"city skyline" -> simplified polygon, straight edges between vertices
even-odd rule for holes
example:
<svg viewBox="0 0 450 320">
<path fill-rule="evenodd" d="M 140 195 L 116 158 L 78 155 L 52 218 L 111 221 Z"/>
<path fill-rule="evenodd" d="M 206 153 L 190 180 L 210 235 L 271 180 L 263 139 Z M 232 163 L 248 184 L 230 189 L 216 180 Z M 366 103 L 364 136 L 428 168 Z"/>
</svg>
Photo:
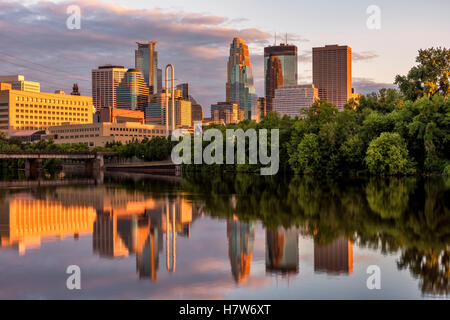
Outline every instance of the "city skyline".
<svg viewBox="0 0 450 320">
<path fill-rule="evenodd" d="M 74 2 L 82 8 L 81 30 L 70 30 L 65 27 L 67 3 L 37 3 L 30 1 L 27 7 L 17 2 L 1 3 L 1 34 L 6 44 L 2 52 L 12 56 L 0 55 L 0 73 L 5 74 L 24 74 L 28 80 L 42 82 L 42 91 L 52 92 L 56 89 L 63 89 L 67 92 L 74 82 L 78 82 L 81 95 L 91 95 L 89 74 L 91 70 L 107 63 L 123 65 L 130 68 L 134 65 L 134 51 L 137 41 L 158 41 L 159 64 L 164 65 L 172 61 L 177 69 L 177 82 L 190 82 L 192 93 L 205 108 L 205 113 L 209 115 L 209 106 L 213 103 L 224 100 L 223 84 L 226 80 L 226 64 L 227 48 L 232 38 L 239 35 L 250 45 L 250 56 L 254 71 L 255 85 L 258 96 L 264 96 L 263 65 L 263 47 L 274 43 L 274 32 L 278 32 L 280 40 L 288 32 L 288 42 L 299 46 L 299 84 L 312 83 L 311 48 L 335 43 L 352 46 L 353 52 L 353 87 L 360 93 L 366 93 L 379 88 L 392 85 L 392 80 L 396 74 L 406 74 L 419 48 L 447 44 L 443 33 L 447 22 L 424 39 L 420 37 L 406 38 L 401 45 L 395 41 L 410 25 L 400 13 L 398 4 L 390 4 L 385 1 L 380 1 L 383 22 L 381 30 L 369 30 L 366 26 L 368 3 L 361 3 L 350 8 L 349 2 L 342 5 L 349 11 L 342 14 L 342 19 L 353 13 L 353 19 L 348 19 L 343 23 L 330 16 L 333 8 L 332 3 L 329 11 L 315 10 L 308 4 L 310 18 L 303 11 L 287 10 L 276 19 L 277 23 L 270 21 L 262 25 L 253 11 L 245 21 L 229 14 L 230 10 L 215 9 L 201 1 L 194 2 L 187 8 L 174 7 L 178 1 L 170 1 L 159 9 L 152 8 L 155 2 L 146 5 L 146 10 L 135 10 L 144 8 L 144 2 L 132 1 L 126 6 L 119 6 L 110 2 L 88 1 Z M 430 18 L 428 8 L 418 8 L 414 3 L 407 8 L 411 13 L 408 18 L 419 16 L 426 21 L 438 21 L 437 17 Z M 324 13 L 323 29 L 319 32 L 313 18 Z M 252 4 L 259 13 L 267 9 L 268 4 L 245 3 L 245 9 Z M 293 11 L 305 18 L 295 26 L 292 17 Z M 118 16 L 129 21 L 127 25 L 115 24 Z M 277 11 L 284 7 L 296 10 L 297 5 L 283 3 Z M 14 28 L 17 13 L 21 15 L 19 28 Z M 63 73 L 58 71 L 68 72 L 70 77 L 61 82 Z M 394 15 L 398 15 L 399 23 L 393 21 Z M 234 15 L 246 16 L 242 10 Z M 24 52 L 23 47 L 28 45 L 29 49 Z M 423 32 L 412 26 L 418 33 Z M 39 20 L 37 16 L 47 17 Z M 136 15 L 139 21 L 132 19 Z M 52 21 L 51 25 L 44 21 Z"/>
</svg>

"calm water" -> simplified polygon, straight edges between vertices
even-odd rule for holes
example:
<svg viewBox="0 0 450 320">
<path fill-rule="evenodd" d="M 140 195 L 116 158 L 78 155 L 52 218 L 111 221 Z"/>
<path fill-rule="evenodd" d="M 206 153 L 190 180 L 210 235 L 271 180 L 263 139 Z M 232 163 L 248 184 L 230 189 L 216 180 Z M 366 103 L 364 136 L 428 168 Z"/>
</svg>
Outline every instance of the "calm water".
<svg viewBox="0 0 450 320">
<path fill-rule="evenodd" d="M 139 176 L 106 177 L 101 181 L 87 180 L 67 181 L 51 180 L 32 185 L 17 183 L 12 187 L 0 184 L 0 299 L 272 299 L 313 299 L 448 298 L 450 269 L 450 178 L 401 178 L 340 181 L 321 181 L 309 178 L 280 179 L 251 176 L 222 176 L 212 174 L 165 181 Z M 78 265 L 81 270 L 81 290 L 68 290 L 66 268 L 70 265 Z M 381 290 L 367 289 L 367 267 L 378 265 L 381 272 Z"/>
</svg>

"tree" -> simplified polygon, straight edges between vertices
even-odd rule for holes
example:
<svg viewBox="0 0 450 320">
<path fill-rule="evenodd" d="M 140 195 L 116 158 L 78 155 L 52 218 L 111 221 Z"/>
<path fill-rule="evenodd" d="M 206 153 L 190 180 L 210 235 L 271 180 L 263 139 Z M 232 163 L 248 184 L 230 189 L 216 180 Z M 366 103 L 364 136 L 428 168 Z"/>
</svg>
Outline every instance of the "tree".
<svg viewBox="0 0 450 320">
<path fill-rule="evenodd" d="M 312 174 L 320 172 L 321 155 L 320 153 L 319 138 L 316 134 L 310 133 L 306 134 L 300 143 L 297 148 L 297 152 L 295 156 L 295 160 L 293 162 L 293 168 L 296 173 Z"/>
<path fill-rule="evenodd" d="M 406 98 L 413 101 L 424 96 L 431 99 L 436 94 L 440 94 L 447 98 L 450 93 L 449 83 L 450 69 L 450 49 L 442 48 L 441 47 L 435 48 L 424 49 L 419 50 L 419 54 L 416 58 L 417 65 L 412 68 L 411 69 L 406 76 L 396 75 L 395 82 L 399 87 L 400 91 L 404 94 Z"/>
<path fill-rule="evenodd" d="M 382 132 L 379 137 L 371 141 L 366 153 L 365 161 L 370 173 L 374 174 L 393 175 L 413 173 L 413 165 L 408 156 L 408 151 L 405 140 L 397 133 Z"/>
</svg>

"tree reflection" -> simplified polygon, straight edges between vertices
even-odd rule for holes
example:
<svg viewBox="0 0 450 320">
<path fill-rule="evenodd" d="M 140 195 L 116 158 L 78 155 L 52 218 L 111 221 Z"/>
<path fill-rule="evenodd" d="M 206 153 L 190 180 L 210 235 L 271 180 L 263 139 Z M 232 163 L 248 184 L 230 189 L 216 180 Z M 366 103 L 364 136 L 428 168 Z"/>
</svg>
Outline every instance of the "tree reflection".
<svg viewBox="0 0 450 320">
<path fill-rule="evenodd" d="M 205 211 L 214 216 L 230 217 L 234 215 L 241 221 L 261 221 L 267 229 L 302 227 L 303 232 L 312 237 L 318 245 L 329 245 L 342 236 L 355 242 L 360 246 L 378 250 L 385 254 L 400 252 L 398 269 L 409 269 L 413 275 L 420 278 L 422 293 L 427 294 L 448 294 L 450 226 L 450 180 L 440 177 L 431 177 L 423 178 L 415 177 L 376 179 L 355 179 L 343 181 L 329 180 L 319 180 L 314 177 L 295 177 L 291 179 L 280 177 L 265 177 L 241 174 L 236 176 L 228 174 L 207 176 L 190 172 L 186 179 L 187 183 L 183 186 L 189 191 L 203 195 L 202 199 Z"/>
</svg>

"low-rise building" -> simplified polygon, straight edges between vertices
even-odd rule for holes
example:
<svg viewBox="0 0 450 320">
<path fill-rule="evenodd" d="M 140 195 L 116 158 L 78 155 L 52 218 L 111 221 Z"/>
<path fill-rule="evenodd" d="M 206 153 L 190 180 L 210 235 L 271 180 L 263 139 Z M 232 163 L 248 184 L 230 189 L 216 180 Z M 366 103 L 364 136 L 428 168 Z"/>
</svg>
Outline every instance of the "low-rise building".
<svg viewBox="0 0 450 320">
<path fill-rule="evenodd" d="M 40 82 L 26 81 L 24 76 L 22 75 L 11 75 L 9 76 L 0 76 L 0 82 L 7 83 L 11 84 L 13 90 L 27 91 L 34 92 L 40 92 Z"/>
<path fill-rule="evenodd" d="M 134 141 L 141 141 L 146 138 L 150 139 L 159 136 L 165 136 L 165 126 L 161 125 L 155 125 L 143 124 L 135 122 L 116 123 L 106 122 L 99 122 L 101 123 L 81 124 L 74 125 L 72 124 L 65 124 L 57 126 L 52 126 L 47 129 L 48 137 L 53 139 L 56 144 L 77 144 L 82 143 L 92 147 L 100 146 L 103 147 L 108 143 L 120 143 L 125 144 Z"/>
<path fill-rule="evenodd" d="M 94 109 L 92 97 L 82 96 L 68 95 L 61 93 L 49 93 L 25 91 L 11 89 L 3 85 L 0 89 L 0 131 L 8 135 L 12 134 L 16 131 L 29 130 L 44 130 L 48 127 L 68 123 L 80 124 L 93 122 L 93 115 Z"/>
<path fill-rule="evenodd" d="M 291 85 L 287 86 L 281 86 L 275 90 L 275 96 L 273 100 L 273 110 L 276 111 L 282 118 L 285 114 L 293 118 L 297 116 L 299 117 L 302 109 L 310 107 L 319 97 L 318 94 L 318 89 L 313 85 Z"/>
</svg>

